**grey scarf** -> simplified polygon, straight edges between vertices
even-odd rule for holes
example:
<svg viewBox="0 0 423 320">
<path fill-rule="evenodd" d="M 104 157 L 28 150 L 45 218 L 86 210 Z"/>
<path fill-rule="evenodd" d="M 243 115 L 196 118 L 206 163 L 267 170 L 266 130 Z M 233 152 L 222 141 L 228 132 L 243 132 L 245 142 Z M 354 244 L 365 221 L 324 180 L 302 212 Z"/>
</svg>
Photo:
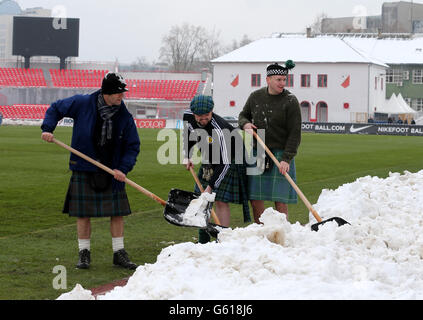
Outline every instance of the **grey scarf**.
<svg viewBox="0 0 423 320">
<path fill-rule="evenodd" d="M 97 103 L 98 111 L 100 116 L 103 121 L 102 128 L 100 143 L 101 146 L 104 146 L 106 143 L 106 139 L 111 141 L 112 137 L 113 123 L 112 118 L 115 113 L 119 110 L 119 106 L 108 106 L 106 103 L 102 94 L 99 94 Z"/>
</svg>

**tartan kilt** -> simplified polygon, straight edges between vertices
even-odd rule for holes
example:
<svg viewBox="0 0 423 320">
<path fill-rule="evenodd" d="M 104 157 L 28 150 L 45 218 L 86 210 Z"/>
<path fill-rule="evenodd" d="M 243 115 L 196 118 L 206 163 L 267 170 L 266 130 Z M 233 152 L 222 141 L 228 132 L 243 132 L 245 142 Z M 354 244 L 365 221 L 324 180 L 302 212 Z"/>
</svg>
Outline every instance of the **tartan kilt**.
<svg viewBox="0 0 423 320">
<path fill-rule="evenodd" d="M 228 203 L 243 204 L 243 210 L 244 222 L 248 222 L 251 221 L 250 213 L 248 203 L 248 194 L 246 170 L 246 166 L 243 164 L 231 164 L 224 178 L 219 186 L 216 190 L 212 191 L 216 193 L 215 201 L 219 201 Z M 208 186 L 208 182 L 203 178 L 203 165 L 199 168 L 198 177 L 204 189 Z M 195 184 L 194 192 L 198 194 L 201 193 L 197 185 Z"/>
<path fill-rule="evenodd" d="M 273 165 L 270 171 L 266 171 L 259 175 L 248 175 L 248 194 L 250 200 L 254 200 L 273 201 L 288 204 L 295 204 L 298 202 L 297 195 L 294 189 L 282 174 L 280 173 L 278 168 L 275 163 L 271 160 Z M 293 158 L 290 164 L 289 174 L 295 183 L 296 181 L 296 174 L 295 161 Z M 283 154 L 283 150 L 279 149 L 273 149 L 272 152 L 280 162 Z M 257 151 L 254 148 L 253 155 L 256 156 Z M 256 167 L 256 163 L 248 167 Z"/>
<path fill-rule="evenodd" d="M 112 190 L 112 184 L 104 191 L 100 192 L 93 189 L 89 182 L 89 173 L 83 172 L 73 171 L 70 181 L 64 205 L 63 212 L 69 214 L 69 216 L 81 218 L 94 217 L 104 217 L 125 216 L 131 214 L 129 203 L 125 189 L 117 191 Z"/>
</svg>

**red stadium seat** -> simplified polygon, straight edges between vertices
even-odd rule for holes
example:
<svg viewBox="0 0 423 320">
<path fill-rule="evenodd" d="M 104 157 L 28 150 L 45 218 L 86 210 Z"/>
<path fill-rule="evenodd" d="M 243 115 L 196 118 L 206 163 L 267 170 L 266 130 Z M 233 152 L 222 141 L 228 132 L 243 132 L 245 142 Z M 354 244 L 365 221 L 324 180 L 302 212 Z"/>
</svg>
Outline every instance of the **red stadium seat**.
<svg viewBox="0 0 423 320">
<path fill-rule="evenodd" d="M 40 120 L 44 119 L 45 113 L 49 105 L 21 105 L 17 104 L 12 106 L 0 106 L 0 112 L 2 112 L 4 118 L 7 119 L 24 120 L 31 119 L 36 120 Z"/>
<path fill-rule="evenodd" d="M 61 70 L 51 69 L 49 71 L 52 79 L 53 87 L 89 88 L 97 88 L 101 87 L 101 82 L 108 70 L 99 70 L 73 69 Z"/>
<path fill-rule="evenodd" d="M 126 99 L 150 99 L 173 100 L 191 100 L 197 92 L 200 81 L 176 80 L 139 80 L 127 79 L 128 89 L 129 90 L 126 95 Z"/>
<path fill-rule="evenodd" d="M 35 69 L 13 68 L 0 68 L 0 86 L 23 87 L 46 87 L 46 81 L 42 69 Z"/>
</svg>

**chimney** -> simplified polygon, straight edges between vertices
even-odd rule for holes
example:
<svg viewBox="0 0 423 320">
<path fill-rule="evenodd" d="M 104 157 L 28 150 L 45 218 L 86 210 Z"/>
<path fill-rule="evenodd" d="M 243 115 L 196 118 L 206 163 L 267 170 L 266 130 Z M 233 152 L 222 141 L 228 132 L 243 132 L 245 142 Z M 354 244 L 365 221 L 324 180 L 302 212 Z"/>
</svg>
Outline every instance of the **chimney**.
<svg viewBox="0 0 423 320">
<path fill-rule="evenodd" d="M 309 26 L 306 30 L 307 36 L 307 38 L 311 38 L 312 37 L 311 33 L 311 29 Z"/>
</svg>

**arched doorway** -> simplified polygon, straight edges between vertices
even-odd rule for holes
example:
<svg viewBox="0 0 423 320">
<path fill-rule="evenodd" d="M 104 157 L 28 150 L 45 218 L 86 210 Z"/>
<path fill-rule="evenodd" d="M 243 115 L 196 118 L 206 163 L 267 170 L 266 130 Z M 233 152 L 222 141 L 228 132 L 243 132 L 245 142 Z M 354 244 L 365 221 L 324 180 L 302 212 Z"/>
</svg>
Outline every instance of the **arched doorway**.
<svg viewBox="0 0 423 320">
<path fill-rule="evenodd" d="M 310 121 L 311 106 L 309 102 L 307 101 L 302 101 L 300 107 L 301 105 L 301 114 L 302 122 L 306 122 Z"/>
<path fill-rule="evenodd" d="M 324 102 L 322 101 L 318 103 L 316 107 L 316 114 L 317 122 L 327 122 L 328 120 L 328 105 Z"/>
</svg>

